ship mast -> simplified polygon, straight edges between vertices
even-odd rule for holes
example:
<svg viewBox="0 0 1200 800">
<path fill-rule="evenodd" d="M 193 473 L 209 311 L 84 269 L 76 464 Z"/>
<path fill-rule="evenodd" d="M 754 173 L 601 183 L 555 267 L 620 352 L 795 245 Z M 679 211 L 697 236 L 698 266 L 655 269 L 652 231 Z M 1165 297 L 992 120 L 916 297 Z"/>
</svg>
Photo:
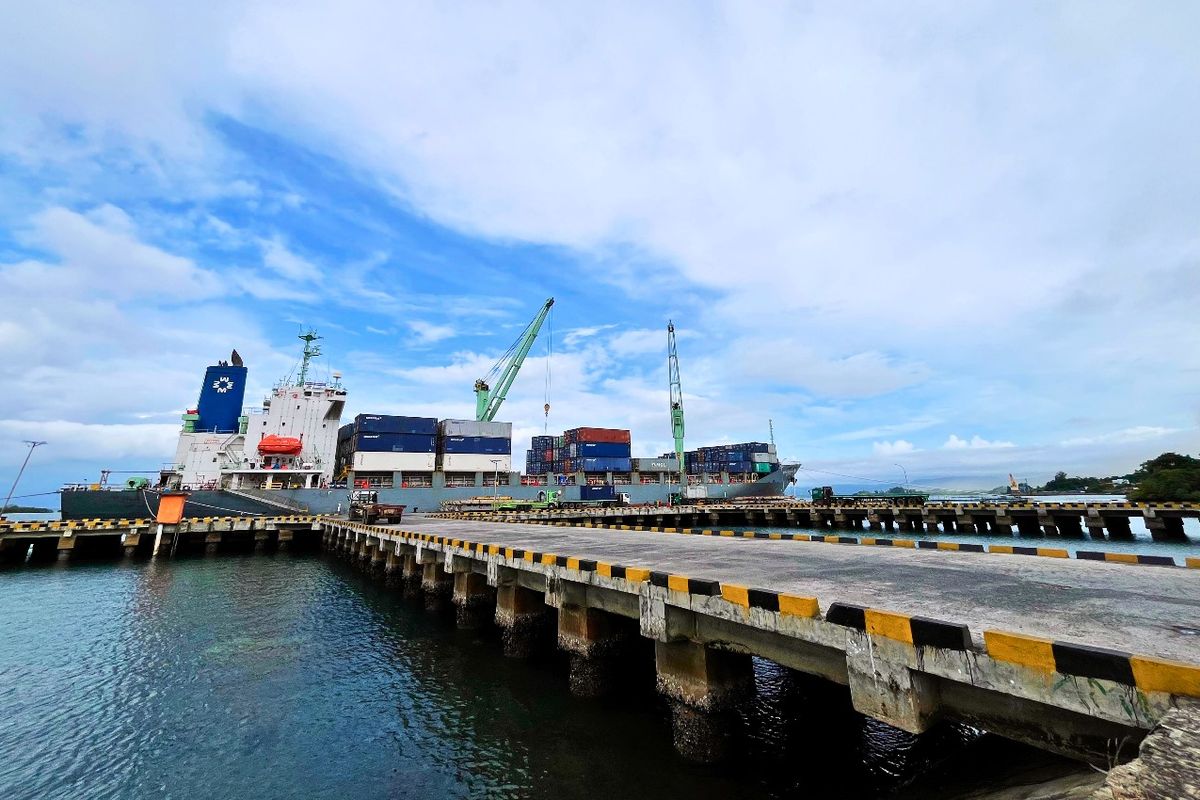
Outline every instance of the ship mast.
<svg viewBox="0 0 1200 800">
<path fill-rule="evenodd" d="M 306 382 L 308 370 L 311 360 L 321 355 L 320 346 L 314 343 L 324 337 L 322 337 L 316 334 L 314 330 L 310 328 L 307 332 L 299 335 L 298 338 L 305 342 L 300 369 L 298 375 L 297 386 L 304 386 Z"/>
</svg>

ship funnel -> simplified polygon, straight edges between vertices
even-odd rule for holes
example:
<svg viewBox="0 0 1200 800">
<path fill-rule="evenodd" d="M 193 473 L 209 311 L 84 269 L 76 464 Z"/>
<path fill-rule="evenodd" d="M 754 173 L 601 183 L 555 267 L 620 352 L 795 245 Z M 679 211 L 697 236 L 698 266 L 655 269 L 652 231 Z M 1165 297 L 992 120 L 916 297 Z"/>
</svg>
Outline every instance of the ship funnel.
<svg viewBox="0 0 1200 800">
<path fill-rule="evenodd" d="M 240 364 L 235 350 L 232 365 L 222 363 L 207 367 L 197 406 L 198 419 L 194 423 L 194 431 L 199 432 L 236 433 L 240 431 L 239 420 L 243 403 L 248 369 Z"/>
</svg>

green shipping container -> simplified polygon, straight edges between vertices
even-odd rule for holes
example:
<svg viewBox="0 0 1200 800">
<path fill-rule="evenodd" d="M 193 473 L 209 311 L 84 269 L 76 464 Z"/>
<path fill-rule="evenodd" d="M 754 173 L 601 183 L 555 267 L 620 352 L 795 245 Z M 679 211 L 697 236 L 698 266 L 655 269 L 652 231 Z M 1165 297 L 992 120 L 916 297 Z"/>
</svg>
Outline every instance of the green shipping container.
<svg viewBox="0 0 1200 800">
<path fill-rule="evenodd" d="M 770 473 L 772 470 L 772 464 L 768 463 L 754 463 L 754 473 Z"/>
</svg>

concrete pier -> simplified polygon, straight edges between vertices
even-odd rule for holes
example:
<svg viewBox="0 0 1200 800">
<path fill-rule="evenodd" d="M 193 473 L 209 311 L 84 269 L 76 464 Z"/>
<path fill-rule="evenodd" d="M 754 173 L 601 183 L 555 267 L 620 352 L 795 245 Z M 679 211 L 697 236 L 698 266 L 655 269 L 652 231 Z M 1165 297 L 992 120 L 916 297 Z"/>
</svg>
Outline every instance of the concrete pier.
<svg viewBox="0 0 1200 800">
<path fill-rule="evenodd" d="M 450 518 L 513 522 L 552 521 L 575 525 L 603 525 L 651 528 L 711 528 L 756 526 L 857 530 L 865 525 L 870 531 L 924 530 L 930 533 L 956 533 L 1010 536 L 1016 530 L 1022 537 L 1082 537 L 1085 529 L 1092 538 L 1130 539 L 1130 519 L 1141 518 L 1155 540 L 1186 541 L 1185 519 L 1200 519 L 1200 503 L 1074 502 L 1063 503 L 1026 500 L 987 502 L 944 502 L 923 504 L 893 503 L 882 497 L 841 501 L 833 506 L 781 499 L 749 498 L 735 502 L 713 501 L 702 506 L 585 508 L 519 512 L 457 512 L 441 515 Z"/>
<path fill-rule="evenodd" d="M 55 560 L 66 563 L 79 559 L 112 558 L 135 558 L 139 556 L 200 555 L 212 556 L 224 552 L 265 552 L 271 550 L 286 551 L 297 535 L 304 547 L 316 549 L 327 534 L 322 530 L 319 517 L 292 515 L 275 517 L 224 517 L 188 518 L 175 525 L 165 525 L 159 538 L 157 524 L 148 519 L 84 520 L 37 522 L 18 522 L 0 521 L 0 561 L 10 564 L 24 562 L 32 545 L 33 562 L 42 563 Z M 157 539 L 159 549 L 157 554 L 152 553 Z"/>
<path fill-rule="evenodd" d="M 739 737 L 738 706 L 753 690 L 750 656 L 766 658 L 792 671 L 846 686 L 854 710 L 910 732 L 922 733 L 941 720 L 960 721 L 1054 751 L 1103 765 L 1119 739 L 1135 745 L 1169 710 L 1200 696 L 1200 654 L 1184 631 L 1200 628 L 1200 570 L 1149 570 L 1115 563 L 1057 558 L 1016 559 L 951 549 L 831 547 L 814 541 L 691 535 L 578 527 L 474 522 L 428 518 L 415 533 L 392 527 L 361 528 L 381 543 L 419 552 L 426 578 L 439 574 L 453 580 L 455 606 L 491 608 L 481 597 L 484 584 L 495 588 L 495 617 L 506 655 L 523 657 L 553 639 L 570 657 L 570 687 L 579 696 L 600 696 L 617 676 L 636 664 L 640 650 L 625 643 L 652 641 L 657 687 L 670 705 L 676 746 L 688 759 L 711 760 L 724 756 Z M 326 528 L 353 532 L 362 526 L 326 520 Z M 431 592 L 440 592 L 445 578 L 423 584 Z M 906 513 L 899 516 L 912 526 L 922 518 Z"/>
</svg>

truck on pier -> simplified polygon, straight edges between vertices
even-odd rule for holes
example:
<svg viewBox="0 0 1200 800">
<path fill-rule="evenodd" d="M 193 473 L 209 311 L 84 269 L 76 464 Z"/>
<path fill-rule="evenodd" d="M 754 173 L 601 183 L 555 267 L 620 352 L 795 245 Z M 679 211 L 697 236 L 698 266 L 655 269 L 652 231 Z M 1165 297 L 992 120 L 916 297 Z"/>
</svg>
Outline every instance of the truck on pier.
<svg viewBox="0 0 1200 800">
<path fill-rule="evenodd" d="M 616 492 L 614 487 L 610 485 L 580 487 L 581 500 L 566 500 L 561 490 L 550 490 L 539 492 L 537 500 L 523 500 L 505 499 L 493 504 L 494 511 L 507 511 L 542 510 L 564 508 L 597 508 L 614 506 L 628 503 L 628 495 Z"/>
<path fill-rule="evenodd" d="M 383 520 L 390 522 L 400 522 L 406 505 L 379 502 L 379 492 L 372 490 L 356 490 L 350 495 L 349 519 L 353 521 L 360 520 L 368 524 Z"/>
</svg>

